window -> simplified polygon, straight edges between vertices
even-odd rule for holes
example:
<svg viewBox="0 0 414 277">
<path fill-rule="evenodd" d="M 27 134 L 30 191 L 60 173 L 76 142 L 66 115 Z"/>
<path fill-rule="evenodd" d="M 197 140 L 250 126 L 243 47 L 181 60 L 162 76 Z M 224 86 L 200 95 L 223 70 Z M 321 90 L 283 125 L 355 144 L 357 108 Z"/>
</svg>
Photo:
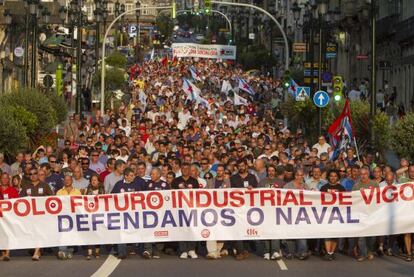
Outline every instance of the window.
<svg viewBox="0 0 414 277">
<path fill-rule="evenodd" d="M 129 3 L 125 4 L 126 11 L 129 11 L 134 9 L 135 4 L 134 4 Z"/>
<path fill-rule="evenodd" d="M 108 3 L 108 13 L 109 15 L 113 15 L 114 13 L 114 3 Z"/>
</svg>

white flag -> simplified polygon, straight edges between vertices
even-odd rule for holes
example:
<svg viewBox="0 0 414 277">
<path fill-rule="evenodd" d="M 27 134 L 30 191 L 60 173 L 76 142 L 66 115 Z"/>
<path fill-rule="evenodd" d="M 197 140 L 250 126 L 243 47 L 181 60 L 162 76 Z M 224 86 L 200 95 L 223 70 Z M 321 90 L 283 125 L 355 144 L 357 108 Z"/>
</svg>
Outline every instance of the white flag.
<svg viewBox="0 0 414 277">
<path fill-rule="evenodd" d="M 153 48 L 151 52 L 150 60 L 153 60 L 154 58 L 155 53 L 155 49 Z"/>
<path fill-rule="evenodd" d="M 147 105 L 147 97 L 143 90 L 140 90 L 139 95 L 139 100 L 144 107 L 145 109 Z"/>
<path fill-rule="evenodd" d="M 222 92 L 223 92 L 227 94 L 229 91 L 233 89 L 229 81 L 225 80 L 224 79 L 222 84 L 221 91 Z"/>
<path fill-rule="evenodd" d="M 249 101 L 244 98 L 240 96 L 235 92 L 234 93 L 234 105 L 239 106 L 239 105 L 243 105 L 247 106 Z"/>
</svg>

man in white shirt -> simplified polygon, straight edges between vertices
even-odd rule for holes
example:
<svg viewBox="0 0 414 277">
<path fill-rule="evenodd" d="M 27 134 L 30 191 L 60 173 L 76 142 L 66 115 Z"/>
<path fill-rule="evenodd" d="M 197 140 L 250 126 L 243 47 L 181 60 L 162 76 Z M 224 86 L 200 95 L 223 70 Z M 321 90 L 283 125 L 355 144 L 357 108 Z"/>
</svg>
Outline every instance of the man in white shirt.
<svg viewBox="0 0 414 277">
<path fill-rule="evenodd" d="M 187 124 L 187 123 L 192 116 L 189 111 L 188 108 L 184 108 L 182 112 L 179 112 L 178 116 L 179 122 L 177 126 L 180 130 L 183 130 Z"/>
<path fill-rule="evenodd" d="M 320 157 L 321 153 L 328 153 L 328 150 L 331 146 L 327 143 L 325 138 L 324 136 L 320 136 L 318 139 L 318 143 L 315 144 L 311 147 L 318 150 L 317 156 Z"/>
<path fill-rule="evenodd" d="M 360 100 L 360 98 L 361 92 L 355 89 L 353 89 L 348 93 L 348 97 L 350 101 L 355 101 Z"/>
</svg>

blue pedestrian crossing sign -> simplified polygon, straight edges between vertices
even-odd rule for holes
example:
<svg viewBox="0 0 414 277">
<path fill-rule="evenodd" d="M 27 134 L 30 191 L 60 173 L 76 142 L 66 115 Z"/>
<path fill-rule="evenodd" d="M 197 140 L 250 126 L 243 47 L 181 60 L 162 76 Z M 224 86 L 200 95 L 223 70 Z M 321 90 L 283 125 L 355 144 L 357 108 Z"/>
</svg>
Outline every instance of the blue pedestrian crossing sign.
<svg viewBox="0 0 414 277">
<path fill-rule="evenodd" d="M 306 101 L 307 98 L 310 98 L 310 87 L 296 87 L 295 94 L 295 100 L 298 101 Z"/>
<path fill-rule="evenodd" d="M 314 103 L 317 107 L 322 108 L 328 105 L 330 98 L 327 92 L 323 91 L 318 91 L 314 94 L 313 101 Z"/>
</svg>

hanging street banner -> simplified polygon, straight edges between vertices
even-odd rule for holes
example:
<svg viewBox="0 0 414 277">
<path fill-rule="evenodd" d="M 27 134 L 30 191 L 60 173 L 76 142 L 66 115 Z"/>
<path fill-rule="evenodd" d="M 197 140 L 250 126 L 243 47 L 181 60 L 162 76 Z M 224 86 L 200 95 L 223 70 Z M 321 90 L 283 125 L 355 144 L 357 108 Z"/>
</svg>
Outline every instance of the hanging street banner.
<svg viewBox="0 0 414 277">
<path fill-rule="evenodd" d="M 228 45 L 218 45 L 214 44 L 210 45 L 191 43 L 173 43 L 172 46 L 173 56 L 178 58 L 185 57 L 203 58 L 216 59 L 225 59 L 236 60 L 236 46 Z"/>
<path fill-rule="evenodd" d="M 92 245 L 167 241 L 242 240 L 251 240 L 354 237 L 387 235 L 414 232 L 414 218 L 412 214 L 414 207 L 414 183 L 407 183 L 399 185 L 390 185 L 381 189 L 372 187 L 352 192 L 332 192 L 322 193 L 314 191 L 275 189 L 230 189 L 208 190 L 200 189 L 138 192 L 89 196 L 57 196 L 0 200 L 0 249 L 17 249 L 77 245 Z"/>
</svg>

